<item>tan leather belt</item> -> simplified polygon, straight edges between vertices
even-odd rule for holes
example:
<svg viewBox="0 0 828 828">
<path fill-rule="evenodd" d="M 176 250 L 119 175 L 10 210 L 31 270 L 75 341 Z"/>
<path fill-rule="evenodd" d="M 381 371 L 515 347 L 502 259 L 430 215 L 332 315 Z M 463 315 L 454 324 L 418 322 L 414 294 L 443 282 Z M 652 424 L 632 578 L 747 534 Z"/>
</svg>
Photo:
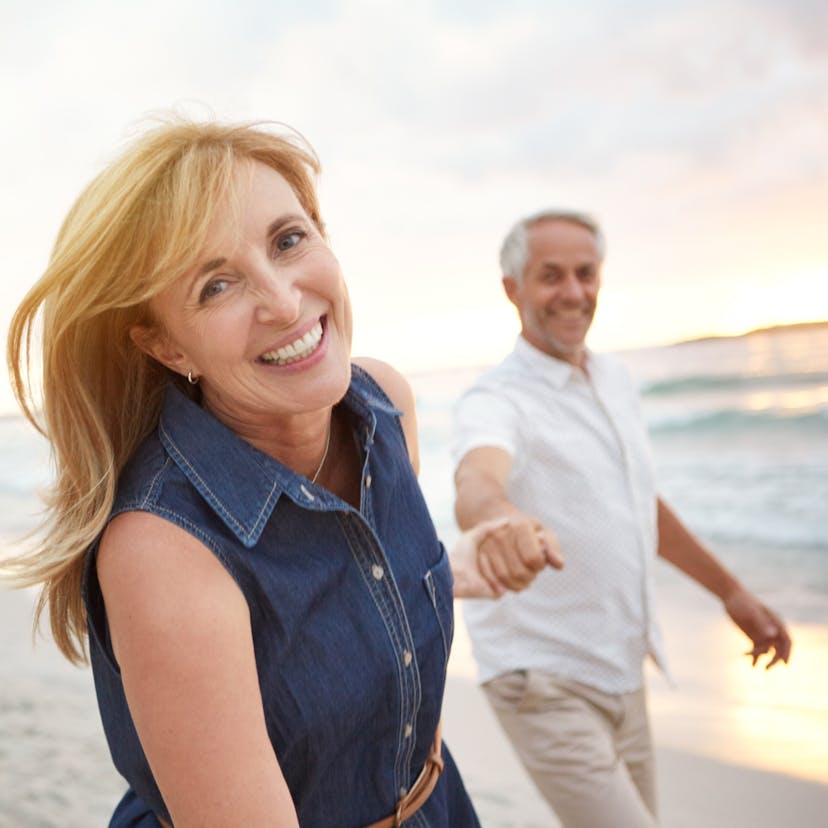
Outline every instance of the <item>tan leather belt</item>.
<svg viewBox="0 0 828 828">
<path fill-rule="evenodd" d="M 436 785 L 444 765 L 442 757 L 441 722 L 438 722 L 432 746 L 422 771 L 407 794 L 398 801 L 395 813 L 368 826 L 365 828 L 397 828 L 406 820 L 415 814 L 427 800 Z M 165 828 L 172 828 L 171 824 L 158 817 L 158 821 Z"/>
<path fill-rule="evenodd" d="M 430 753 L 420 774 L 412 787 L 407 794 L 398 801 L 396 810 L 394 814 L 371 824 L 365 828 L 396 828 L 418 811 L 427 800 L 436 785 L 444 765 L 441 752 L 442 745 L 441 736 L 441 722 L 438 722 Z"/>
</svg>

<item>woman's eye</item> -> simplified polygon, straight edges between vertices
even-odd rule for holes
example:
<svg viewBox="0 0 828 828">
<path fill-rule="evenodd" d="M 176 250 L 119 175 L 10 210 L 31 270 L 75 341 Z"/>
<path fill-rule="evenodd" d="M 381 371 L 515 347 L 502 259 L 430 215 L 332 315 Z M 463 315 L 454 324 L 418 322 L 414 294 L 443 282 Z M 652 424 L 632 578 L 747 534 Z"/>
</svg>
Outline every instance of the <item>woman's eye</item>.
<svg viewBox="0 0 828 828">
<path fill-rule="evenodd" d="M 222 293 L 227 288 L 227 280 L 219 278 L 210 281 L 204 286 L 200 294 L 199 298 L 202 303 Z"/>
<path fill-rule="evenodd" d="M 276 248 L 281 252 L 289 250 L 296 246 L 306 235 L 303 231 L 297 230 L 293 230 L 284 234 L 277 239 Z"/>
</svg>

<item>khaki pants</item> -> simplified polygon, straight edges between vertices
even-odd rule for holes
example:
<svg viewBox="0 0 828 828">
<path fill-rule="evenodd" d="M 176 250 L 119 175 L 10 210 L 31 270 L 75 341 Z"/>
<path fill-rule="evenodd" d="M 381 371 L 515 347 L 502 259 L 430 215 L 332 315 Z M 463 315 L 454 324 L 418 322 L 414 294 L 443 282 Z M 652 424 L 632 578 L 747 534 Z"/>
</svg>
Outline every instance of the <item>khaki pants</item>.
<svg viewBox="0 0 828 828">
<path fill-rule="evenodd" d="M 582 684 L 535 671 L 519 671 L 499 676 L 483 685 L 487 697 L 523 763 L 536 785 L 566 828 L 656 828 L 655 769 L 644 690 L 622 695 L 607 694 Z"/>
</svg>

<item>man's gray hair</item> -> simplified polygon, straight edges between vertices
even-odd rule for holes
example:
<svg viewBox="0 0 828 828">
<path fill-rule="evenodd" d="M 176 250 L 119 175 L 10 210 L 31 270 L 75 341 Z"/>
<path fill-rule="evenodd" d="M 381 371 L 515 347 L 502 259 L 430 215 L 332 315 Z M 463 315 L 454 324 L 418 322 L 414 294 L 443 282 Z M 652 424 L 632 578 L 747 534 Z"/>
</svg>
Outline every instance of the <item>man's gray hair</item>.
<svg viewBox="0 0 828 828">
<path fill-rule="evenodd" d="M 603 260 L 606 248 L 605 238 L 598 222 L 588 214 L 569 210 L 547 209 L 522 218 L 514 225 L 503 241 L 500 252 L 500 263 L 503 276 L 510 276 L 518 281 L 522 279 L 528 256 L 528 228 L 540 222 L 550 220 L 567 221 L 584 227 L 594 236 L 599 257 Z"/>
</svg>

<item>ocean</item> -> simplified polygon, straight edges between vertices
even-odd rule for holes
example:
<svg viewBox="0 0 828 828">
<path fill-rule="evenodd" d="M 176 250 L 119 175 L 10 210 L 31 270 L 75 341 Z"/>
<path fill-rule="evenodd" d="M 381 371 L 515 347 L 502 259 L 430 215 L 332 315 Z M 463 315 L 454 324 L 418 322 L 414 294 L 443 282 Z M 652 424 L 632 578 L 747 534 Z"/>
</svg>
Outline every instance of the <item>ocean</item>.
<svg viewBox="0 0 828 828">
<path fill-rule="evenodd" d="M 797 620 L 828 623 L 828 323 L 759 332 L 741 337 L 704 340 L 619 353 L 639 385 L 651 435 L 661 493 L 692 528 L 738 570 L 749 571 L 753 587 L 773 593 Z M 452 465 L 449 452 L 452 407 L 460 393 L 487 366 L 478 366 L 410 375 L 417 401 L 421 458 L 421 483 L 441 536 L 454 537 Z M 37 492 L 49 482 L 49 451 L 41 436 L 19 415 L 0 416 L 0 542 L 8 542 L 33 526 L 40 508 Z"/>
</svg>

